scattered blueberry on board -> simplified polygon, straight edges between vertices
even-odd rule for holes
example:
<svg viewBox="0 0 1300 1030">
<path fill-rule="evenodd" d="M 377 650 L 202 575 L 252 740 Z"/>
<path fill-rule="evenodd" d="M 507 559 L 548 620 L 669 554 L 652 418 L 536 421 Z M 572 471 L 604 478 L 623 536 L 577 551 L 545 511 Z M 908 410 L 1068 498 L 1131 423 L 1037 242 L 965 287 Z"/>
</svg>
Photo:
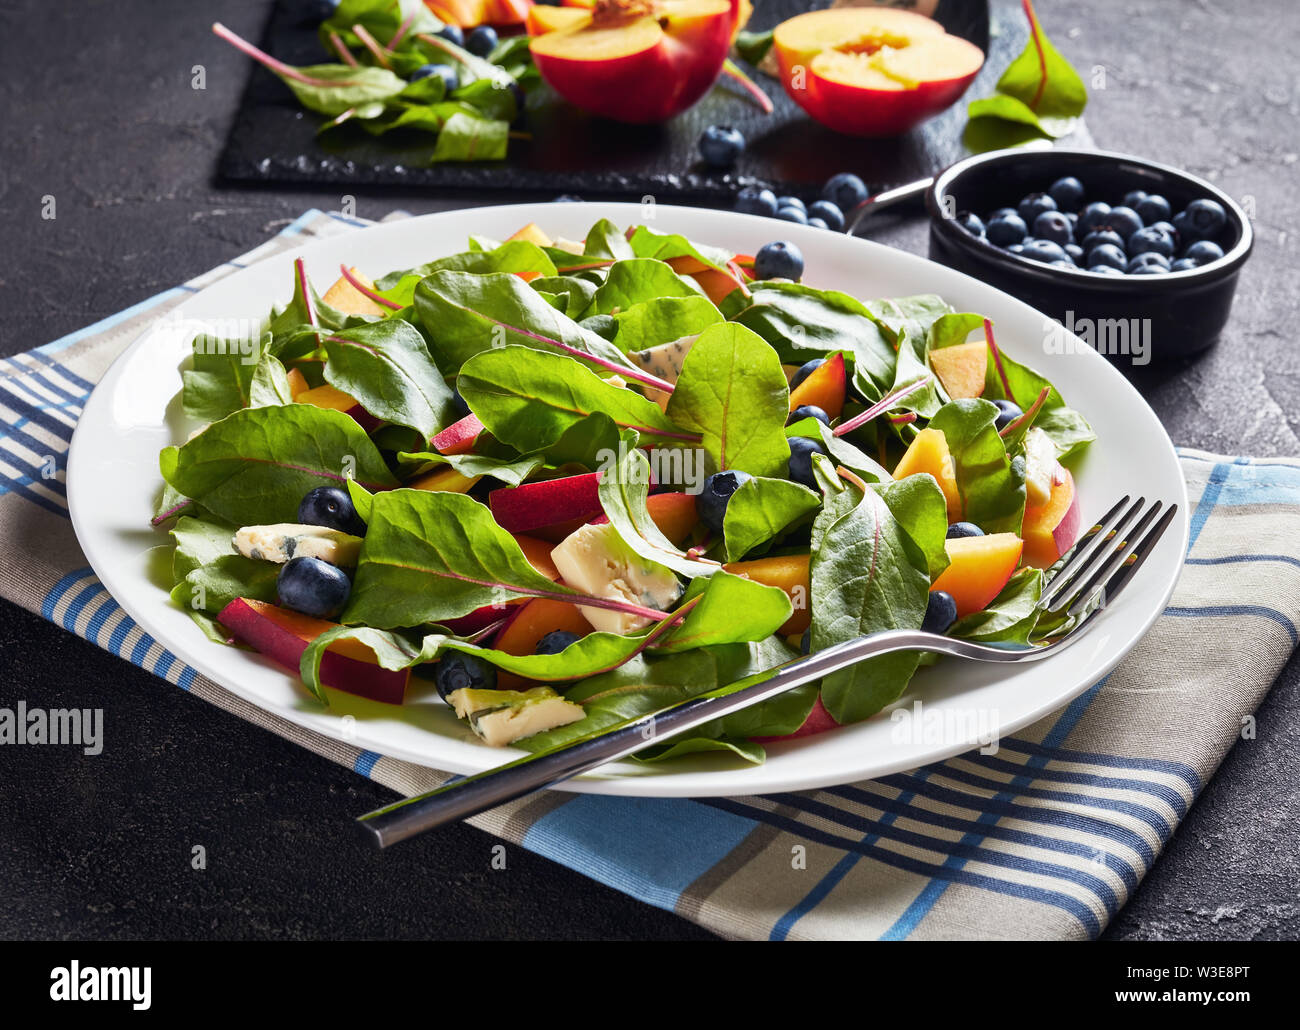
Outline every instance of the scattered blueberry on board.
<svg viewBox="0 0 1300 1030">
<path fill-rule="evenodd" d="M 737 192 L 733 210 L 743 213 L 777 218 L 799 224 L 839 232 L 845 231 L 848 214 L 869 195 L 867 188 L 860 178 L 849 173 L 841 173 L 829 179 L 823 188 L 821 197 L 810 203 L 795 195 L 776 195 L 772 190 L 759 186 L 747 186 Z M 701 138 L 699 148 L 705 162 L 715 167 L 729 167 L 744 149 L 744 136 L 727 127 L 710 126 Z M 724 132 L 734 133 L 738 143 L 733 155 L 725 154 L 713 136 Z"/>
<path fill-rule="evenodd" d="M 983 219 L 971 211 L 960 211 L 954 219 L 964 230 L 1000 248 L 1047 265 L 1105 275 L 1147 275 L 1190 270 L 1223 258 L 1224 250 L 1214 238 L 1227 226 L 1227 214 L 1222 205 L 1211 199 L 1197 199 L 1175 214 L 1167 198 L 1141 190 L 1128 191 L 1117 206 L 1088 198 L 1085 184 L 1073 176 L 1060 178 L 1044 192 L 1032 192 L 1021 198 L 1015 207 L 999 207 Z"/>
<path fill-rule="evenodd" d="M 745 149 L 745 138 L 742 133 L 730 126 L 720 125 L 710 125 L 703 132 L 698 143 L 698 149 L 701 157 L 708 166 L 720 169 L 728 168 L 734 165 Z"/>
</svg>

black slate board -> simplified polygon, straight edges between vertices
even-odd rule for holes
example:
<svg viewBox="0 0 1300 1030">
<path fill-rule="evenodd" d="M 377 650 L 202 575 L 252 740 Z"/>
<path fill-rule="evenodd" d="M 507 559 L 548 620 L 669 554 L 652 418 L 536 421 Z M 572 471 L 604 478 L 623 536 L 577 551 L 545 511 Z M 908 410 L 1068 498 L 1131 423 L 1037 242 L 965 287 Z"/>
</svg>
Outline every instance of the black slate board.
<svg viewBox="0 0 1300 1030">
<path fill-rule="evenodd" d="M 854 171 L 875 188 L 921 179 L 967 154 L 959 139 L 965 124 L 965 100 L 906 135 L 890 140 L 855 139 L 831 132 L 807 117 L 771 77 L 753 73 L 776 106 L 773 115 L 764 115 L 739 89 L 724 82 L 692 109 L 662 126 L 628 126 L 584 115 L 543 86 L 532 92 L 527 117 L 531 141 L 512 140 L 506 161 L 428 165 L 432 145 L 427 135 L 374 139 L 359 129 L 321 141 L 314 134 L 323 117 L 301 109 L 283 84 L 259 65 L 253 70 L 219 165 L 220 176 L 233 181 L 485 189 L 516 193 L 653 195 L 660 199 L 720 200 L 733 195 L 738 186 L 756 182 L 809 193 L 837 171 Z M 276 57 L 298 65 L 323 60 L 314 25 L 302 21 L 300 0 L 277 0 L 260 45 Z M 696 143 L 705 126 L 717 123 L 734 125 L 746 135 L 749 147 L 736 168 L 727 173 L 712 171 L 697 160 Z M 934 16 L 950 31 L 991 52 L 987 0 L 940 0 Z M 1023 47 L 1028 31 L 1018 22 L 992 41 L 992 52 L 967 97 L 989 95 L 998 75 Z M 828 6 L 828 0 L 757 0 L 750 28 L 762 31 L 806 9 Z"/>
</svg>

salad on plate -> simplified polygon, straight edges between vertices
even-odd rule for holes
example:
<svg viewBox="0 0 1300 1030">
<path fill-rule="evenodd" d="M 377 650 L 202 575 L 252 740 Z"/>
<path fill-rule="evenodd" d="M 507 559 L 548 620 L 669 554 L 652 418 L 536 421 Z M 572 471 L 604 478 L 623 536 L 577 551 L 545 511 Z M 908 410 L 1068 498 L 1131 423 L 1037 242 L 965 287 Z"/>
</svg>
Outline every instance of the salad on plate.
<svg viewBox="0 0 1300 1030">
<path fill-rule="evenodd" d="M 798 247 L 781 241 L 744 256 L 642 224 L 625 229 L 602 219 L 581 240 L 553 239 L 533 223 L 503 241 L 472 236 L 466 250 L 373 279 L 348 266 L 322 296 L 295 261 L 292 299 L 272 311 L 253 339 L 198 335 L 184 371 L 180 405 L 199 428 L 160 455 L 163 489 L 154 523 L 174 540 L 172 597 L 214 641 L 253 648 L 291 671 L 323 705 L 333 689 L 396 705 L 437 692 L 482 742 L 534 750 L 582 738 L 831 645 L 882 629 L 923 629 L 986 642 L 1032 643 L 1064 629 L 1063 617 L 1036 612 L 1045 574 L 1080 533 L 1080 501 L 1069 465 L 1095 435 L 1052 383 L 1005 353 L 983 314 L 955 311 L 936 294 L 865 300 L 805 283 Z M 867 719 L 898 699 L 926 656 L 897 653 L 861 663 L 637 755 L 646 762 L 713 750 L 761 763 L 765 743 Z"/>
</svg>

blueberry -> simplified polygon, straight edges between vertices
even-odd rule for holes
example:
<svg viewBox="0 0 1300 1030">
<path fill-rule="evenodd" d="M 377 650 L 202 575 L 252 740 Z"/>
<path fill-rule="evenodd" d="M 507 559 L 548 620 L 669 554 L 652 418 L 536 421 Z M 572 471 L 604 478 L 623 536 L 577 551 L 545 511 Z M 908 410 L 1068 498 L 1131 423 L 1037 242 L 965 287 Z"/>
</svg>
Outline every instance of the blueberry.
<svg viewBox="0 0 1300 1030">
<path fill-rule="evenodd" d="M 1033 225 L 1039 214 L 1048 211 L 1054 211 L 1058 208 L 1055 200 L 1046 193 L 1037 192 L 1026 195 L 1019 203 L 1017 207 L 1018 214 L 1027 225 Z"/>
<path fill-rule="evenodd" d="M 573 194 L 564 194 L 554 198 L 553 202 L 558 203 L 583 203 L 584 201 L 581 196 Z"/>
<path fill-rule="evenodd" d="M 1085 190 L 1081 181 L 1074 177 L 1067 176 L 1057 180 L 1049 187 L 1048 192 L 1056 204 L 1058 209 L 1062 211 L 1076 212 L 1082 207 L 1085 195 Z"/>
<path fill-rule="evenodd" d="M 1093 264 L 1088 267 L 1087 271 L 1105 275 L 1124 275 L 1123 268 L 1105 264 Z"/>
<path fill-rule="evenodd" d="M 452 404 L 458 418 L 463 418 L 469 414 L 470 410 L 467 403 L 460 394 L 458 390 L 453 388 L 452 395 Z"/>
<path fill-rule="evenodd" d="M 792 390 L 800 385 L 808 376 L 825 362 L 825 358 L 816 358 L 810 360 L 802 365 L 795 373 L 791 379 L 790 384 L 790 389 Z"/>
<path fill-rule="evenodd" d="M 828 180 L 823 187 L 822 192 L 823 198 L 832 202 L 844 212 L 848 212 L 867 199 L 869 194 L 866 186 L 862 179 L 851 173 L 839 173 Z"/>
<path fill-rule="evenodd" d="M 1078 267 L 1074 262 L 1067 257 L 1066 259 L 1060 259 L 1049 262 L 1049 266 L 1067 269 L 1077 269 Z"/>
<path fill-rule="evenodd" d="M 725 125 L 710 125 L 704 131 L 698 141 L 699 152 L 705 163 L 714 168 L 725 168 L 733 166 L 745 149 L 745 137 L 735 128 Z"/>
<path fill-rule="evenodd" d="M 952 524 L 947 528 L 946 539 L 952 539 L 981 536 L 985 535 L 982 529 L 973 523 L 964 521 L 960 521 Z"/>
<path fill-rule="evenodd" d="M 1200 240 L 1189 245 L 1182 255 L 1182 259 L 1194 262 L 1196 266 L 1204 265 L 1224 257 L 1224 251 L 1219 245 L 1209 240 Z"/>
<path fill-rule="evenodd" d="M 811 649 L 811 627 L 807 627 L 801 637 L 800 642 L 800 649 L 802 654 L 806 655 L 810 653 Z"/>
<path fill-rule="evenodd" d="M 697 513 L 701 521 L 715 533 L 722 533 L 726 510 L 731 497 L 742 484 L 752 478 L 748 473 L 738 470 L 723 470 L 706 478 L 696 502 Z"/>
<path fill-rule="evenodd" d="M 326 20 L 332 16 L 340 5 L 340 0 L 305 0 L 301 3 L 299 12 L 304 24 L 316 24 Z"/>
<path fill-rule="evenodd" d="M 804 437 L 793 437 L 789 441 L 791 455 L 788 466 L 789 479 L 816 491 L 817 487 L 813 474 L 812 459 L 814 454 L 828 455 L 826 448 L 820 441 Z"/>
<path fill-rule="evenodd" d="M 340 568 L 315 557 L 295 557 L 286 562 L 277 576 L 277 597 L 282 606 L 316 618 L 329 618 L 341 610 L 349 597 L 351 586 L 349 578 Z"/>
<path fill-rule="evenodd" d="M 977 216 L 968 211 L 957 212 L 955 219 L 956 223 L 968 232 L 977 237 L 983 237 L 985 234 L 985 225 Z"/>
<path fill-rule="evenodd" d="M 476 656 L 454 651 L 448 653 L 434 665 L 434 681 L 439 694 L 445 701 L 450 694 L 459 689 L 495 689 L 497 684 L 497 669 Z"/>
<path fill-rule="evenodd" d="M 999 432 L 1025 413 L 1014 401 L 1001 399 L 991 401 L 999 410 L 994 425 Z"/>
<path fill-rule="evenodd" d="M 456 46 L 465 47 L 465 38 L 462 30 L 459 26 L 451 24 L 447 24 L 435 34 Z"/>
<path fill-rule="evenodd" d="M 1068 255 L 1060 244 L 1044 239 L 1034 239 L 1025 243 L 1022 256 L 1037 261 L 1048 263 L 1056 261 L 1069 261 Z"/>
<path fill-rule="evenodd" d="M 1135 211 L 1130 208 L 1121 206 L 1113 208 L 1102 220 L 1101 225 L 1115 232 L 1126 241 L 1138 230 L 1143 227 L 1142 221 Z"/>
<path fill-rule="evenodd" d="M 798 247 L 792 243 L 784 241 L 777 241 L 763 245 L 755 255 L 754 272 L 759 279 L 786 278 L 796 281 L 800 279 L 804 270 L 804 259 Z"/>
<path fill-rule="evenodd" d="M 1171 267 L 1152 263 L 1129 269 L 1127 274 L 1137 275 L 1156 274 L 1166 274 L 1171 271 Z"/>
<path fill-rule="evenodd" d="M 1149 252 L 1158 253 L 1166 257 L 1172 257 L 1175 248 L 1173 239 L 1161 230 L 1154 227 L 1144 227 L 1133 234 L 1128 241 L 1128 251 L 1131 258 Z"/>
<path fill-rule="evenodd" d="M 809 217 L 806 224 L 810 227 L 820 229 L 829 229 L 830 227 L 824 220 L 818 217 Z"/>
<path fill-rule="evenodd" d="M 1146 225 L 1166 220 L 1171 217 L 1171 207 L 1168 200 L 1161 195 L 1151 194 L 1143 198 L 1136 204 L 1126 205 L 1133 208 Z"/>
<path fill-rule="evenodd" d="M 1096 202 L 1086 205 L 1080 213 L 1076 227 L 1076 233 L 1086 234 L 1093 229 L 1103 224 L 1111 209 L 1109 205 L 1103 202 Z"/>
<path fill-rule="evenodd" d="M 845 218 L 840 208 L 831 201 L 819 200 L 809 206 L 807 210 L 811 222 L 813 218 L 818 218 L 825 222 L 827 227 L 836 232 L 843 231 L 845 224 Z"/>
<path fill-rule="evenodd" d="M 1048 240 L 1064 247 L 1072 238 L 1071 225 L 1062 213 L 1054 211 L 1045 211 L 1037 216 L 1033 223 L 1032 232 L 1036 239 Z"/>
<path fill-rule="evenodd" d="M 495 30 L 489 26 L 481 25 L 472 30 L 466 38 L 464 46 L 471 53 L 477 56 L 485 58 L 494 50 L 498 43 L 498 36 Z"/>
<path fill-rule="evenodd" d="M 1010 253 L 1018 254 L 1022 254 L 1024 250 L 1024 247 L 1022 243 L 1015 243 L 1004 248 Z"/>
<path fill-rule="evenodd" d="M 1111 245 L 1123 252 L 1125 251 L 1125 241 L 1116 233 L 1107 229 L 1099 229 L 1088 233 L 1083 239 L 1081 245 L 1086 255 L 1090 254 L 1095 247 L 1102 245 Z"/>
<path fill-rule="evenodd" d="M 1071 261 L 1077 265 L 1083 264 L 1085 257 L 1082 247 L 1074 243 L 1067 243 L 1064 248 Z"/>
<path fill-rule="evenodd" d="M 993 218 L 988 223 L 986 229 L 986 238 L 995 245 L 1005 247 L 1019 243 L 1024 239 L 1028 232 L 1025 221 L 1017 214 L 1012 213 Z"/>
<path fill-rule="evenodd" d="M 1183 212 L 1196 238 L 1212 238 L 1225 226 L 1227 219 L 1226 211 L 1218 202 L 1211 199 L 1199 199 L 1189 203 Z"/>
<path fill-rule="evenodd" d="M 1170 272 L 1179 272 L 1189 270 L 1193 270 L 1200 267 L 1195 261 L 1186 258 L 1182 258 L 1174 262 L 1170 267 Z"/>
<path fill-rule="evenodd" d="M 926 611 L 921 627 L 922 631 L 939 634 L 945 634 L 957 620 L 957 606 L 954 598 L 950 593 L 940 590 L 936 591 L 932 590 L 929 595 Z"/>
<path fill-rule="evenodd" d="M 806 211 L 800 208 L 791 206 L 782 206 L 777 209 L 776 217 L 783 220 L 806 225 L 808 220 Z"/>
<path fill-rule="evenodd" d="M 778 206 L 775 194 L 771 190 L 756 186 L 748 186 L 739 191 L 736 198 L 734 210 L 744 213 L 768 217 L 775 216 Z"/>
<path fill-rule="evenodd" d="M 777 196 L 778 208 L 785 207 L 794 207 L 807 214 L 808 210 L 807 206 L 799 197 L 791 195 Z"/>
<path fill-rule="evenodd" d="M 792 411 L 787 424 L 792 424 L 806 418 L 813 418 L 830 427 L 831 418 L 825 410 L 815 405 L 801 405 Z"/>
<path fill-rule="evenodd" d="M 1139 269 L 1153 266 L 1157 267 L 1162 271 L 1169 271 L 1170 261 L 1168 257 L 1155 251 L 1147 251 L 1132 257 L 1124 270 L 1131 275 Z"/>
<path fill-rule="evenodd" d="M 986 220 L 986 223 L 990 221 L 1012 215 L 1019 217 L 1017 210 L 1013 207 L 1002 207 L 990 212 Z"/>
<path fill-rule="evenodd" d="M 411 74 L 410 81 L 414 82 L 422 79 L 436 76 L 441 78 L 444 83 L 446 91 L 449 93 L 457 88 L 459 83 L 456 70 L 447 64 L 425 64 Z"/>
<path fill-rule="evenodd" d="M 1137 205 L 1146 199 L 1149 195 L 1146 191 L 1139 189 L 1126 193 L 1122 201 L 1123 206 L 1136 209 Z"/>
<path fill-rule="evenodd" d="M 556 654 L 564 650 L 571 644 L 580 639 L 579 635 L 566 630 L 555 630 L 544 635 L 535 647 L 535 654 L 543 655 Z"/>
<path fill-rule="evenodd" d="M 297 514 L 298 523 L 309 525 L 322 526 L 356 535 L 365 535 L 366 526 L 359 516 L 346 488 L 323 486 L 310 490 L 300 503 Z"/>
<path fill-rule="evenodd" d="M 1123 249 L 1113 244 L 1105 243 L 1095 246 L 1087 252 L 1086 259 L 1089 270 L 1093 270 L 1098 266 L 1106 266 L 1121 271 L 1126 267 L 1128 260 Z"/>
</svg>

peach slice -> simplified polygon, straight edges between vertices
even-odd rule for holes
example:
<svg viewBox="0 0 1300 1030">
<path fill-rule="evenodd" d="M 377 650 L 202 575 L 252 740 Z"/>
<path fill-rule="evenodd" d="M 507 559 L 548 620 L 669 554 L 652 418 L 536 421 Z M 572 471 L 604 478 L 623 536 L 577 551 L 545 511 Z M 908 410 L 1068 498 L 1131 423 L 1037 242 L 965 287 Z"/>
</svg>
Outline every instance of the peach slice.
<svg viewBox="0 0 1300 1030">
<path fill-rule="evenodd" d="M 986 341 L 980 340 L 930 351 L 929 362 L 949 396 L 954 399 L 965 398 L 977 398 L 982 396 L 985 385 L 988 351 Z"/>
<path fill-rule="evenodd" d="M 700 99 L 717 80 L 727 55 L 733 18 L 729 0 L 597 0 L 584 18 L 532 38 L 531 51 L 541 76 L 565 99 L 592 114 L 634 124 L 662 122 L 684 111 Z"/>
<path fill-rule="evenodd" d="M 434 449 L 445 455 L 455 455 L 471 452 L 478 436 L 484 430 L 484 426 L 474 414 L 470 413 L 441 431 L 432 438 L 431 442 Z"/>
<path fill-rule="evenodd" d="M 520 240 L 534 243 L 542 247 L 549 247 L 553 246 L 553 241 L 536 223 L 530 222 L 507 238 L 507 242 Z M 552 10 L 562 10 L 558 8 L 542 8 Z"/>
<path fill-rule="evenodd" d="M 962 502 L 956 478 L 955 466 L 943 432 L 937 429 L 927 428 L 919 432 L 893 471 L 894 480 L 900 480 L 912 474 L 927 473 L 935 478 L 946 500 L 949 523 L 960 521 L 962 516 Z"/>
<path fill-rule="evenodd" d="M 468 477 L 451 467 L 442 467 L 429 472 L 415 478 L 405 484 L 408 488 L 438 492 L 446 492 L 467 493 L 479 480 L 481 476 Z"/>
<path fill-rule="evenodd" d="M 343 412 L 351 416 L 367 433 L 379 427 L 383 422 L 366 411 L 354 397 L 326 383 L 318 387 L 305 390 L 293 396 L 294 402 Z"/>
<path fill-rule="evenodd" d="M 833 419 L 838 418 L 842 412 L 847 390 L 847 378 L 843 354 L 836 353 L 813 371 L 790 393 L 789 402 L 791 412 L 802 405 L 814 405 L 821 408 Z"/>
<path fill-rule="evenodd" d="M 310 388 L 306 378 L 299 368 L 291 368 L 287 374 L 287 379 L 291 397 L 296 400 L 300 394 L 307 392 Z"/>
<path fill-rule="evenodd" d="M 512 533 L 528 532 L 578 519 L 580 526 L 601 513 L 601 507 L 598 494 L 599 472 L 525 483 L 516 487 L 504 487 L 488 492 L 488 504 L 497 523 Z"/>
<path fill-rule="evenodd" d="M 359 290 L 345 277 L 339 277 L 322 297 L 324 303 L 346 314 L 382 316 L 388 314 L 387 310 Z M 374 282 L 354 267 L 349 269 L 350 276 L 368 288 L 374 288 Z"/>
<path fill-rule="evenodd" d="M 233 636 L 297 675 L 302 654 L 310 641 L 338 624 L 314 618 L 258 600 L 237 597 L 218 614 L 218 620 Z M 379 666 L 372 651 L 357 641 L 345 640 L 332 645 L 323 656 L 320 673 L 321 683 L 360 696 L 387 703 L 401 704 L 409 677 L 409 670 L 387 670 Z"/>
<path fill-rule="evenodd" d="M 774 49 L 786 92 L 811 116 L 834 131 L 863 136 L 896 136 L 950 106 L 963 94 L 983 64 L 984 56 L 980 49 L 962 38 L 948 35 L 938 23 L 912 12 L 876 7 L 861 7 L 811 11 L 778 24 L 774 34 Z"/>
<path fill-rule="evenodd" d="M 725 571 L 742 576 L 763 584 L 780 588 L 789 596 L 794 609 L 792 615 L 776 632 L 782 635 L 801 634 L 811 623 L 810 596 L 810 554 L 796 554 L 762 558 L 730 563 L 723 566 Z"/>
<path fill-rule="evenodd" d="M 1011 532 L 981 536 L 950 539 L 944 542 L 950 564 L 932 584 L 930 589 L 946 591 L 955 599 L 959 618 L 983 609 L 997 596 L 1018 567 L 1023 551 L 1022 539 Z"/>
<path fill-rule="evenodd" d="M 528 602 L 528 598 L 518 598 L 496 605 L 486 605 L 462 616 L 447 620 L 443 624 L 454 633 L 466 635 L 482 630 Z M 560 579 L 559 573 L 551 557 L 552 543 L 531 536 L 515 534 L 515 538 L 528 562 L 540 573 L 553 581 Z"/>
<path fill-rule="evenodd" d="M 1023 557 L 1026 564 L 1040 568 L 1049 568 L 1073 546 L 1079 535 L 1082 519 L 1077 491 L 1070 471 L 1059 464 L 1048 501 L 1040 507 L 1026 507 L 1023 523 L 1024 552 Z"/>
<path fill-rule="evenodd" d="M 647 512 L 659 530 L 672 544 L 679 545 L 688 538 L 698 523 L 695 496 L 682 492 L 667 492 L 648 496 L 646 505 Z M 608 518 L 603 515 L 591 521 L 596 524 L 607 522 Z"/>
</svg>

